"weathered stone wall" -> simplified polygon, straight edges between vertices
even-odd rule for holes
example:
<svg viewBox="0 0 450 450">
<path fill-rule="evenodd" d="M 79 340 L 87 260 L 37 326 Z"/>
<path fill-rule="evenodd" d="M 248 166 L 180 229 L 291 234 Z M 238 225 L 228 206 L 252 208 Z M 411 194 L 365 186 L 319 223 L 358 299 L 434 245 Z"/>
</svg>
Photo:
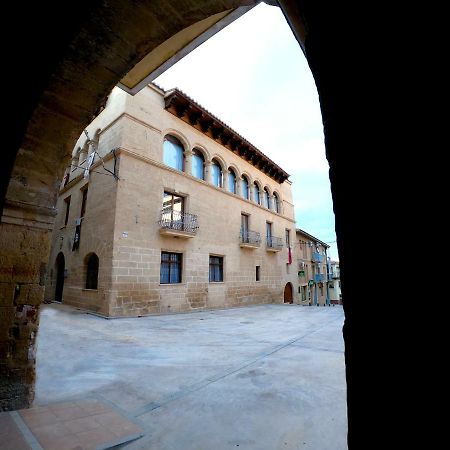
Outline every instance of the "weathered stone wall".
<svg viewBox="0 0 450 450">
<path fill-rule="evenodd" d="M 39 306 L 43 298 L 46 260 L 41 250 L 49 249 L 49 235 L 47 230 L 22 226 L 14 224 L 1 224 L 0 235 L 0 374 L 2 381 L 0 385 L 0 410 L 12 408 L 19 409 L 27 406 L 34 396 L 34 369 L 37 331 L 39 322 Z"/>
</svg>

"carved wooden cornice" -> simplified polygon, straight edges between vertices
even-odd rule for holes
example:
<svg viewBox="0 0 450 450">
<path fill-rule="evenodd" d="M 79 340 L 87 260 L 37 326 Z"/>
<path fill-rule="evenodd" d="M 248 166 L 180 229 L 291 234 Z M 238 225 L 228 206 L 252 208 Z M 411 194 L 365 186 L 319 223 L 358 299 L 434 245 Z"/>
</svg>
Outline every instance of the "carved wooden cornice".
<svg viewBox="0 0 450 450">
<path fill-rule="evenodd" d="M 177 89 L 169 90 L 165 95 L 165 109 L 204 134 L 222 145 L 239 156 L 276 181 L 281 184 L 288 179 L 289 174 L 280 167 L 264 154 L 236 132 L 186 95 Z"/>
</svg>

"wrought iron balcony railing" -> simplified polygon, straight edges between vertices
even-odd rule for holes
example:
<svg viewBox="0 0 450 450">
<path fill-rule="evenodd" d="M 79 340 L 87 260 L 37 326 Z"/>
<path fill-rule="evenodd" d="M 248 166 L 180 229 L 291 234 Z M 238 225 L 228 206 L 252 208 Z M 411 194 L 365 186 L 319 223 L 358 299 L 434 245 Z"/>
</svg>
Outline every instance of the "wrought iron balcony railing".
<svg viewBox="0 0 450 450">
<path fill-rule="evenodd" d="M 278 237 L 270 236 L 266 236 L 266 244 L 268 249 L 275 250 L 277 251 L 282 249 L 283 245 L 283 241 L 282 238 Z"/>
<path fill-rule="evenodd" d="M 325 274 L 314 274 L 314 281 L 317 282 L 322 282 L 327 281 L 327 275 Z"/>
<path fill-rule="evenodd" d="M 183 213 L 178 211 L 174 211 L 170 209 L 162 209 L 159 224 L 161 229 L 177 231 L 191 233 L 196 234 L 198 228 L 197 219 L 197 215 L 187 213 Z"/>
<path fill-rule="evenodd" d="M 253 230 L 241 230 L 240 235 L 240 244 L 244 246 L 246 245 L 251 246 L 259 247 L 261 243 L 261 237 L 259 232 L 251 231 Z"/>
<path fill-rule="evenodd" d="M 312 261 L 315 262 L 323 262 L 324 258 L 325 257 L 321 254 L 317 252 L 312 252 Z"/>
</svg>

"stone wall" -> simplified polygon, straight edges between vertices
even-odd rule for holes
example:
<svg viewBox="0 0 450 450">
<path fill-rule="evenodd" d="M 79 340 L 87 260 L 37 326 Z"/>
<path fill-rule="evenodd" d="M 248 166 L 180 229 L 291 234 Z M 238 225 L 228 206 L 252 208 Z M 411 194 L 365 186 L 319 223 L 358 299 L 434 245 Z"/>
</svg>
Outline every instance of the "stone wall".
<svg viewBox="0 0 450 450">
<path fill-rule="evenodd" d="M 52 267 L 60 250 L 64 253 L 68 273 L 65 279 L 63 302 L 110 316 L 132 316 L 283 301 L 284 286 L 289 280 L 297 293 L 297 273 L 286 267 L 288 258 L 286 245 L 280 252 L 268 252 L 265 245 L 266 220 L 273 223 L 273 235 L 285 239 L 285 229 L 290 229 L 293 240 L 295 228 L 290 182 L 278 183 L 229 150 L 165 110 L 162 91 L 152 86 L 133 97 L 113 91 L 106 108 L 87 128 L 89 136 L 99 129 L 98 151 L 104 156 L 108 169 L 113 170 L 114 161 L 109 150 L 114 146 L 119 180 L 105 174 L 91 173 L 86 213 L 83 219 L 80 248 L 72 252 L 75 223 L 81 207 L 82 190 L 87 184 L 80 169 L 71 169 L 69 182 L 61 191 L 51 254 L 46 299 L 53 300 L 56 274 Z M 277 192 L 282 202 L 281 215 L 229 191 L 212 185 L 209 180 L 199 180 L 190 174 L 188 164 L 185 172 L 180 172 L 163 164 L 163 138 L 168 133 L 178 136 L 183 143 L 187 153 L 195 147 L 203 150 L 207 164 L 213 157 L 222 161 L 225 179 L 228 167 L 233 167 L 238 175 L 245 173 L 253 183 L 255 179 L 271 193 Z M 185 212 L 197 215 L 199 228 L 195 236 L 188 239 L 161 235 L 158 223 L 164 190 L 183 195 L 185 204 Z M 161 251 L 171 251 L 183 254 L 182 284 L 160 285 L 160 265 Z M 251 249 L 239 247 L 241 212 L 250 215 L 249 228 L 262 234 L 261 248 Z M 84 290 L 87 255 L 93 252 L 100 258 L 99 286 L 97 291 Z M 209 283 L 209 255 L 224 256 L 224 282 Z M 65 217 L 64 201 L 69 195 L 71 199 L 68 226 L 61 223 Z M 84 144 L 86 138 L 82 135 L 75 145 L 73 156 Z M 256 265 L 260 266 L 260 281 L 255 280 Z M 100 164 L 95 170 L 102 171 Z"/>
</svg>

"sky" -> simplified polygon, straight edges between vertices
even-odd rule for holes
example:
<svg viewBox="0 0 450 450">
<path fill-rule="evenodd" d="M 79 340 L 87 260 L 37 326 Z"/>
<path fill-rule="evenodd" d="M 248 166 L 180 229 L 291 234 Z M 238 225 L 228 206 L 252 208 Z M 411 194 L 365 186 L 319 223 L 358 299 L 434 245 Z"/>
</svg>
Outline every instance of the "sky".
<svg viewBox="0 0 450 450">
<path fill-rule="evenodd" d="M 177 87 L 240 134 L 290 174 L 295 210 L 296 227 L 304 230 L 330 245 L 329 256 L 333 259 L 338 259 L 332 202 L 319 101 L 315 83 L 303 53 L 279 8 L 261 3 L 201 45 L 157 78 L 154 82 L 166 90 Z"/>
</svg>

